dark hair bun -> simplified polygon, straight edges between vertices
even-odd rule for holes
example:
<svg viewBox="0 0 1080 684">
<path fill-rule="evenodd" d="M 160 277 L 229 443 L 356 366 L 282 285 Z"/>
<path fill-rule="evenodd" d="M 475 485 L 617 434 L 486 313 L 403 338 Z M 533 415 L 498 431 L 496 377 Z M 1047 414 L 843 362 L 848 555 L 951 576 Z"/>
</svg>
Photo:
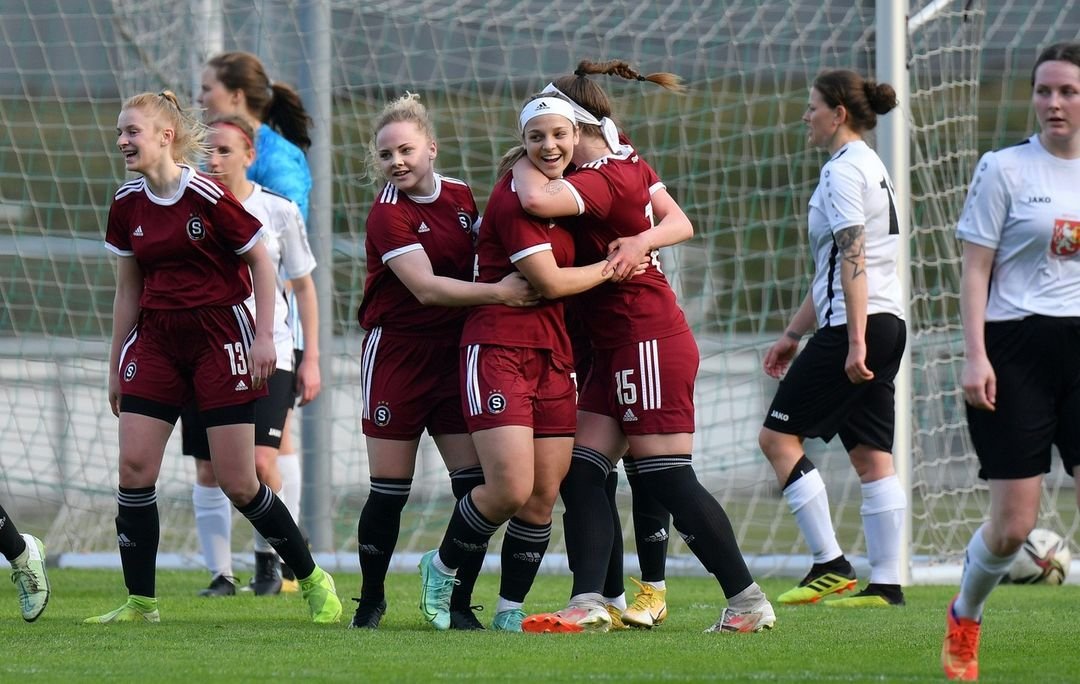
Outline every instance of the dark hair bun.
<svg viewBox="0 0 1080 684">
<path fill-rule="evenodd" d="M 864 84 L 864 89 L 867 100 L 870 107 L 876 114 L 881 115 L 885 114 L 898 106 L 897 96 L 893 87 L 886 83 L 877 83 L 868 80 Z"/>
</svg>

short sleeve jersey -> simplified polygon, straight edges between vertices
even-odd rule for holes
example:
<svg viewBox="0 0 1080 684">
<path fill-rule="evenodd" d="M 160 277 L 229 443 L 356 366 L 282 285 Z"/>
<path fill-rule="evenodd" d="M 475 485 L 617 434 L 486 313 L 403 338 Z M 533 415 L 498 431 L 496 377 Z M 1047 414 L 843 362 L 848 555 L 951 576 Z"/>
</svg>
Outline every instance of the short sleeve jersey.
<svg viewBox="0 0 1080 684">
<path fill-rule="evenodd" d="M 159 197 L 153 194 L 142 177 L 126 182 L 115 194 L 108 220 L 105 240 L 106 248 L 118 255 L 136 258 L 144 279 L 140 307 L 150 309 L 187 309 L 205 306 L 229 306 L 243 302 L 252 292 L 250 270 L 241 256 L 258 242 L 261 228 L 259 220 L 248 213 L 230 192 L 215 180 L 187 166 L 183 166 L 178 190 L 170 197 Z"/>
<path fill-rule="evenodd" d="M 393 258 L 422 249 L 430 261 L 435 275 L 471 282 L 474 256 L 474 228 L 478 215 L 474 197 L 468 185 L 462 181 L 436 174 L 434 193 L 429 196 L 410 196 L 388 182 L 379 195 L 369 213 L 366 225 L 367 276 L 364 291 L 364 298 L 358 313 L 359 325 L 368 330 L 380 326 L 401 335 L 428 336 L 436 334 L 453 335 L 456 341 L 467 312 L 465 308 L 422 305 L 388 265 Z"/>
<path fill-rule="evenodd" d="M 899 232 L 892 182 L 884 165 L 876 153 L 861 139 L 843 145 L 822 167 L 819 183 L 810 200 L 808 221 L 810 246 L 815 262 L 815 272 L 811 288 L 819 328 L 846 325 L 846 307 L 841 278 L 841 255 L 835 236 L 838 232 L 856 225 L 864 225 L 865 255 L 868 299 L 867 314 L 889 313 L 903 319 L 903 304 L 897 267 Z"/>
<path fill-rule="evenodd" d="M 617 152 L 585 164 L 563 180 L 578 201 L 579 216 L 565 221 L 575 241 L 577 264 L 595 263 L 606 257 L 608 244 L 619 237 L 636 235 L 653 227 L 651 194 L 665 187 L 653 169 L 629 145 L 623 144 Z M 686 331 L 689 327 L 672 289 L 661 269 L 658 253 L 654 253 L 652 261 L 645 272 L 620 283 L 605 283 L 577 296 L 577 302 L 594 347 L 598 349 L 614 348 L 630 343 L 667 337 Z"/>
<path fill-rule="evenodd" d="M 478 230 L 476 281 L 493 284 L 516 270 L 515 263 L 524 258 L 545 251 L 551 251 L 559 267 L 573 266 L 574 246 L 572 235 L 553 221 L 534 217 L 524 211 L 516 194 L 511 174 L 505 174 L 495 185 Z M 462 346 L 470 344 L 486 344 L 513 347 L 548 349 L 568 365 L 572 360 L 570 345 L 565 326 L 563 305 L 561 301 L 542 300 L 537 306 L 516 308 L 499 305 L 482 305 L 470 309 L 462 337 Z"/>
<path fill-rule="evenodd" d="M 275 303 L 274 338 L 277 355 L 277 368 L 284 370 L 293 370 L 293 335 L 288 323 L 289 307 L 285 297 L 285 281 L 311 274 L 317 264 L 308 242 L 305 225 L 298 207 L 294 202 L 255 183 L 253 192 L 242 202 L 243 207 L 263 224 L 261 239 L 266 248 L 277 274 L 278 294 Z M 246 301 L 250 310 L 256 312 L 253 294 Z"/>
<path fill-rule="evenodd" d="M 985 154 L 979 162 L 959 221 L 957 233 L 961 240 L 995 250 L 986 315 L 986 321 L 1018 320 L 1034 314 L 1059 317 L 1080 317 L 1080 159 L 1067 160 L 1051 155 L 1034 135 L 1020 144 Z"/>
<path fill-rule="evenodd" d="M 312 186 L 312 180 L 309 166 L 303 150 L 293 143 L 289 141 L 268 125 L 262 123 L 256 131 L 255 141 L 256 157 L 254 162 L 249 168 L 247 174 L 248 179 L 284 196 L 296 203 L 300 209 L 302 218 L 307 222 L 309 215 L 309 197 Z"/>
</svg>

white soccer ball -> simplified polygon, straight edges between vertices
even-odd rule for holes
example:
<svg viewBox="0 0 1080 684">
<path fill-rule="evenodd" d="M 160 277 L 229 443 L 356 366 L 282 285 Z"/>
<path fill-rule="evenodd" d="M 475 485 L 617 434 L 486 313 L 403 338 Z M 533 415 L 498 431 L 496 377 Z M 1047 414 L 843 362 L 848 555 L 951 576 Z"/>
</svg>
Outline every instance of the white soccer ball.
<svg viewBox="0 0 1080 684">
<path fill-rule="evenodd" d="M 1046 584 L 1057 585 L 1062 584 L 1067 576 L 1071 561 L 1071 556 L 1067 541 L 1055 532 L 1047 529 L 1037 528 L 1032 530 L 1010 568 L 1008 578 L 1012 583 L 1023 584 Z"/>
</svg>

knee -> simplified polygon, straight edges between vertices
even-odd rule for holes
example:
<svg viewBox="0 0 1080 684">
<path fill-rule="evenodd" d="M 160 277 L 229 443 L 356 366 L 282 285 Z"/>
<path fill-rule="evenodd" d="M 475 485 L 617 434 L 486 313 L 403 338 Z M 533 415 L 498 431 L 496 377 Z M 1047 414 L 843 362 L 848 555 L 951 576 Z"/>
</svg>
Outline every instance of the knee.
<svg viewBox="0 0 1080 684">
<path fill-rule="evenodd" d="M 1000 557 L 1009 556 L 1021 547 L 1034 527 L 1034 523 L 1026 520 L 1009 520 L 999 526 L 987 526 L 984 538 L 987 548 L 995 555 Z"/>
<path fill-rule="evenodd" d="M 145 459 L 121 458 L 119 469 L 119 485 L 126 488 L 140 488 L 153 486 L 156 484 L 157 468 L 152 466 Z"/>
<path fill-rule="evenodd" d="M 774 464 L 780 461 L 786 460 L 788 448 L 786 448 L 792 437 L 764 427 L 759 431 L 758 440 L 759 447 L 767 459 Z"/>
<path fill-rule="evenodd" d="M 260 488 L 260 483 L 256 480 L 244 481 L 246 480 L 233 480 L 229 481 L 219 481 L 220 488 L 236 507 L 241 507 L 250 503 L 258 493 Z"/>
<path fill-rule="evenodd" d="M 488 501 L 502 520 L 506 520 L 518 513 L 521 508 L 529 501 L 531 489 L 518 482 L 515 486 L 510 484 L 504 487 L 484 487 L 494 494 Z"/>
</svg>

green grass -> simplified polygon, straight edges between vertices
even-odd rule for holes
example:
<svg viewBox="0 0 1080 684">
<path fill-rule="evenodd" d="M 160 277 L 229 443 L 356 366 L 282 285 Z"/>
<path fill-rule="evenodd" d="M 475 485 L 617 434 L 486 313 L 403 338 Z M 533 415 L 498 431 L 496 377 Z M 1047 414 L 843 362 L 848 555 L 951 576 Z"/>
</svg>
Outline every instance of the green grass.
<svg viewBox="0 0 1080 684">
<path fill-rule="evenodd" d="M 33 625 L 19 619 L 13 592 L 9 589 L 0 612 L 0 640 L 5 646 L 0 662 L 0 681 L 69 682 L 97 681 L 212 682 L 376 681 L 383 682 L 466 681 L 502 682 L 631 681 L 927 682 L 943 680 L 937 661 L 944 629 L 944 609 L 955 587 L 910 587 L 904 609 L 836 610 L 821 606 L 777 607 L 777 629 L 757 635 L 703 634 L 702 630 L 716 619 L 723 601 L 717 586 L 710 579 L 677 577 L 669 580 L 670 618 L 660 629 L 599 635 L 515 635 L 499 633 L 436 633 L 422 621 L 415 607 L 418 579 L 412 574 L 392 575 L 387 585 L 389 609 L 378 632 L 346 630 L 358 577 L 340 573 L 336 582 L 348 606 L 340 626 L 309 625 L 304 604 L 298 595 L 261 598 L 245 595 L 222 599 L 200 599 L 194 594 L 207 580 L 200 572 L 172 571 L 159 573 L 162 623 L 156 626 L 97 626 L 80 624 L 83 618 L 115 608 L 122 600 L 122 579 L 117 571 L 53 569 L 50 574 L 55 592 L 47 612 Z M 1075 682 L 1080 662 L 1075 645 L 1075 614 L 1079 588 L 1002 586 L 990 600 L 982 646 L 982 682 Z M 534 610 L 555 609 L 563 603 L 570 584 L 568 577 L 540 576 L 527 605 Z M 474 596 L 488 608 L 480 617 L 489 624 L 499 578 L 487 573 L 481 578 Z M 788 587 L 788 580 L 764 582 L 768 595 L 775 596 Z"/>
</svg>

